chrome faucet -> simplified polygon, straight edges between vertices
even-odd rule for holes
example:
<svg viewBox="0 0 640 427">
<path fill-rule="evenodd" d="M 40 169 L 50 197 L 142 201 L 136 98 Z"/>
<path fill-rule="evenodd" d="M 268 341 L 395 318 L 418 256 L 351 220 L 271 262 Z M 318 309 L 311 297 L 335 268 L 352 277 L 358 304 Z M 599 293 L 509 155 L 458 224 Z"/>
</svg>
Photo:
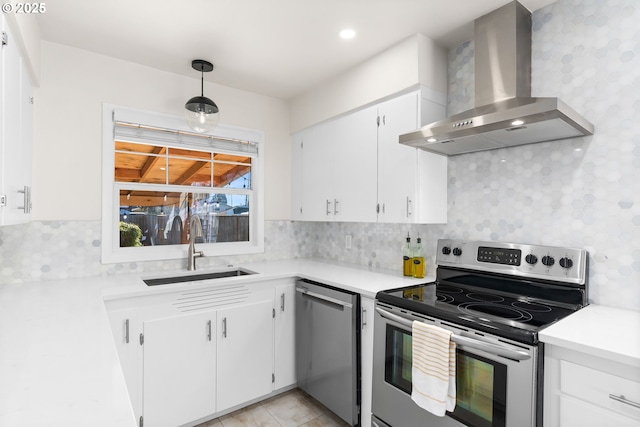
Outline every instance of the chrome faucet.
<svg viewBox="0 0 640 427">
<path fill-rule="evenodd" d="M 198 237 L 203 237 L 203 232 L 201 222 L 199 216 L 193 215 L 190 220 L 189 236 L 190 244 L 189 242 L 187 265 L 187 270 L 196 270 L 196 264 L 195 259 L 198 257 L 204 257 L 203 251 L 195 251 L 195 239 Z"/>
</svg>

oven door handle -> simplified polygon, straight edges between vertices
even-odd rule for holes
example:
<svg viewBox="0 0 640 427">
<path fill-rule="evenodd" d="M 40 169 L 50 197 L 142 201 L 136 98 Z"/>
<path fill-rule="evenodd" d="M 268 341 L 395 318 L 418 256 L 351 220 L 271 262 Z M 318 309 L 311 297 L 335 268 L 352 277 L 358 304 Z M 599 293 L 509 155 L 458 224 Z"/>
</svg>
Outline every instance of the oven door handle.
<svg viewBox="0 0 640 427">
<path fill-rule="evenodd" d="M 481 350 L 485 352 L 518 361 L 530 359 L 531 355 L 525 351 L 519 350 L 501 345 L 487 342 L 455 334 L 451 334 L 451 340 L 461 347 L 466 347 Z M 376 312 L 380 314 L 382 317 L 399 323 L 409 328 L 413 327 L 413 321 L 387 311 L 376 306 Z"/>
</svg>

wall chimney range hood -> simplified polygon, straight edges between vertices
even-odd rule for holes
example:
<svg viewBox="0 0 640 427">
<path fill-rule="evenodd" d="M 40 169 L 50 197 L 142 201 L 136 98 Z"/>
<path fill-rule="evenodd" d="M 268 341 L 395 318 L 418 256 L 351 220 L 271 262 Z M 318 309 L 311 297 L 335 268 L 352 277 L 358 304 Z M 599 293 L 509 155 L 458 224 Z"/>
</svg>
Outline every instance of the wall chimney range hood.
<svg viewBox="0 0 640 427">
<path fill-rule="evenodd" d="M 516 0 L 474 21 L 475 33 L 475 108 L 433 123 L 399 137 L 400 143 L 440 154 L 453 155 L 540 142 L 592 135 L 595 127 L 558 98 L 542 97 L 531 97 L 531 13 Z"/>
</svg>

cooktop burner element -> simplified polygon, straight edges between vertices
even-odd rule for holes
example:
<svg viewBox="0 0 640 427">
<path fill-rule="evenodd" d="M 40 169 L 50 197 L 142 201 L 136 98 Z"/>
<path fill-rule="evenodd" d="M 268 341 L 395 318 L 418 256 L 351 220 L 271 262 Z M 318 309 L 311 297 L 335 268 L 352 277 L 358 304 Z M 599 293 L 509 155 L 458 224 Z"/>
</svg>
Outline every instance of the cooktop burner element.
<svg viewBox="0 0 640 427">
<path fill-rule="evenodd" d="M 529 343 L 537 343 L 537 331 L 587 305 L 587 254 L 585 250 L 543 246 L 446 240 L 439 240 L 438 245 L 436 282 L 410 287 L 380 292 L 377 297 L 380 301 L 426 315 L 443 319 Z"/>
</svg>

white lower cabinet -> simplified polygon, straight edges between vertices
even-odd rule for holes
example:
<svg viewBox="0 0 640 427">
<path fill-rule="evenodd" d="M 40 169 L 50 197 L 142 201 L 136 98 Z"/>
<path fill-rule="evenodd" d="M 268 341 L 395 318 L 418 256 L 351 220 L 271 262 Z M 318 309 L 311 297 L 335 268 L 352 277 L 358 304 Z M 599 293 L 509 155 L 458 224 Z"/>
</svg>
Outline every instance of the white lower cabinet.
<svg viewBox="0 0 640 427">
<path fill-rule="evenodd" d="M 141 382 L 141 376 L 139 373 L 142 360 L 141 359 L 139 337 L 142 331 L 142 324 L 139 320 L 139 317 L 135 310 L 117 307 L 118 301 L 115 302 L 116 308 L 107 303 L 107 308 L 114 341 L 118 354 L 120 363 L 126 383 L 133 410 L 137 418 L 142 414 L 142 403 L 140 398 Z"/>
<path fill-rule="evenodd" d="M 273 299 L 256 303 L 218 310 L 217 315 L 218 320 L 217 337 L 217 411 L 221 411 L 270 393 L 273 388 L 272 378 L 273 372 Z"/>
<path fill-rule="evenodd" d="M 603 426 L 632 427 L 640 427 L 640 368 L 555 346 L 549 346 L 546 350 L 545 360 L 544 421 L 545 427 L 599 427 Z"/>
<path fill-rule="evenodd" d="M 361 307 L 362 311 L 361 324 L 362 329 L 361 334 L 361 426 L 371 426 L 372 404 L 372 381 L 373 359 L 374 317 L 375 303 L 373 299 L 365 297 L 361 297 Z"/>
<path fill-rule="evenodd" d="M 274 352 L 274 373 L 275 375 L 274 388 L 276 390 L 296 384 L 295 357 L 295 284 L 292 279 L 291 283 L 276 286 L 275 293 Z"/>
<path fill-rule="evenodd" d="M 146 427 L 172 427 L 199 422 L 222 412 L 227 412 L 278 390 L 295 385 L 295 295 L 294 278 L 246 284 L 242 302 L 216 301 L 211 308 L 182 312 L 176 311 L 175 301 L 185 297 L 184 293 L 170 293 L 105 301 L 115 344 L 136 419 Z M 206 300 L 207 295 L 217 295 L 216 288 L 204 289 L 197 290 Z"/>
<path fill-rule="evenodd" d="M 175 427 L 209 415 L 216 412 L 216 342 L 213 333 L 215 329 L 216 311 L 208 311 L 203 313 L 144 321 L 143 368 L 143 409 L 144 425 L 151 427 Z"/>
</svg>

